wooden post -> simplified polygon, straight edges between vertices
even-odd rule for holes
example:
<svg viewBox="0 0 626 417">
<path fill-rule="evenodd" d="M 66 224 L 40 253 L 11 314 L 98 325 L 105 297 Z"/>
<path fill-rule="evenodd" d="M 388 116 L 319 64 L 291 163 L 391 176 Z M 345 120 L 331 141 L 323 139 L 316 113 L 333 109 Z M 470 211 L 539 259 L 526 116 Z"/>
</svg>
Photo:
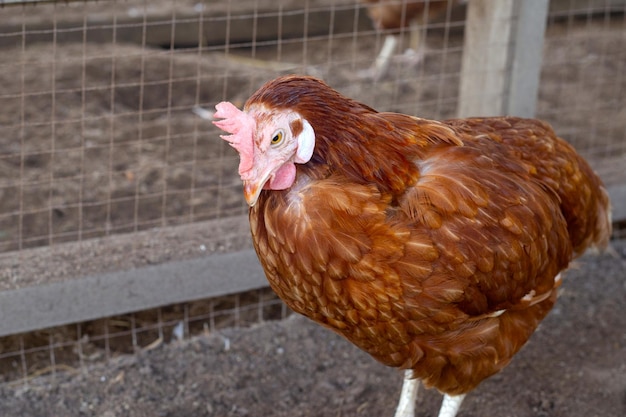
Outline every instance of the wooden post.
<svg viewBox="0 0 626 417">
<path fill-rule="evenodd" d="M 526 117 L 534 117 L 541 67 L 543 42 L 549 0 L 469 0 L 461 76 L 459 105 L 457 113 L 459 117 L 478 116 L 511 115 Z"/>
</svg>

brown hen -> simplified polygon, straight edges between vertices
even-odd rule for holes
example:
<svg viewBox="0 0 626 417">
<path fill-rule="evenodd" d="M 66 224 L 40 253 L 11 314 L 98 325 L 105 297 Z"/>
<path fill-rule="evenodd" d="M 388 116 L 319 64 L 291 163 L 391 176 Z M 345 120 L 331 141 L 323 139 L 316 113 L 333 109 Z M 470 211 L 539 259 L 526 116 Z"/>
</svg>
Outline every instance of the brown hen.
<svg viewBox="0 0 626 417">
<path fill-rule="evenodd" d="M 611 230 L 609 203 L 606 191 L 587 163 L 543 121 L 508 117 L 459 119 L 440 122 L 394 113 L 383 113 L 343 96 L 318 79 L 290 75 L 268 82 L 249 98 L 242 112 L 226 101 L 217 105 L 217 126 L 233 134 L 225 137 L 241 154 L 239 170 L 250 209 L 250 222 L 254 245 L 272 288 L 291 308 L 342 335 L 382 363 L 408 371 L 396 416 L 413 416 L 418 380 L 445 393 L 440 416 L 454 417 L 466 393 L 507 365 L 554 305 L 562 271 L 589 246 L 606 246 Z"/>
</svg>

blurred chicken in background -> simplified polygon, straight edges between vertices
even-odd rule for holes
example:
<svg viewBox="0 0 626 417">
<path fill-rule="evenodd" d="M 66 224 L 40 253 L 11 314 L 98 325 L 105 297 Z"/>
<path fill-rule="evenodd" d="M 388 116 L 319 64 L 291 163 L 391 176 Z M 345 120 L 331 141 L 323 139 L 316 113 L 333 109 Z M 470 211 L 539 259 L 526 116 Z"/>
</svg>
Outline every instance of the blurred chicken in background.
<svg viewBox="0 0 626 417">
<path fill-rule="evenodd" d="M 386 35 L 383 45 L 375 61 L 370 68 L 361 74 L 365 77 L 380 80 L 386 76 L 392 59 L 399 43 L 399 37 L 408 28 L 410 32 L 410 44 L 403 56 L 410 64 L 415 65 L 423 60 L 425 44 L 421 33 L 429 22 L 446 14 L 454 6 L 463 0 L 360 0 L 368 6 L 368 13 L 376 29 Z"/>
</svg>

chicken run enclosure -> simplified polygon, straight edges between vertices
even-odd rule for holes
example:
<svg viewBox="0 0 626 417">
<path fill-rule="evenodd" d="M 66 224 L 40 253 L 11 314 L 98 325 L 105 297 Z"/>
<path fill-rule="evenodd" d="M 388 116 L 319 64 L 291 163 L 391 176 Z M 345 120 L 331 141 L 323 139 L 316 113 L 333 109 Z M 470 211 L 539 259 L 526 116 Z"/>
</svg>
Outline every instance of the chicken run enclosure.
<svg viewBox="0 0 626 417">
<path fill-rule="evenodd" d="M 319 77 L 341 92 L 382 111 L 394 111 L 431 119 L 509 114 L 545 119 L 590 162 L 608 187 L 613 207 L 614 234 L 609 253 L 585 255 L 567 275 L 557 308 L 508 369 L 482 384 L 459 415 L 558 416 L 626 416 L 626 242 L 626 0 L 471 0 L 452 6 L 434 19 L 420 21 L 420 60 L 409 61 L 401 52 L 410 45 L 410 29 L 401 31 L 397 51 L 384 75 L 374 78 L 367 74 L 387 34 L 376 30 L 359 0 L 164 0 L 72 1 L 0 0 L 0 317 L 0 415 L 199 416 L 258 416 L 391 415 L 400 386 L 397 371 L 383 367 L 338 337 L 292 314 L 270 290 L 253 250 L 237 166 L 239 157 L 221 139 L 209 119 L 215 104 L 226 99 L 239 106 L 264 82 L 281 74 L 298 73 Z M 418 415 L 434 415 L 439 397 L 428 390 L 419 403 Z"/>
</svg>

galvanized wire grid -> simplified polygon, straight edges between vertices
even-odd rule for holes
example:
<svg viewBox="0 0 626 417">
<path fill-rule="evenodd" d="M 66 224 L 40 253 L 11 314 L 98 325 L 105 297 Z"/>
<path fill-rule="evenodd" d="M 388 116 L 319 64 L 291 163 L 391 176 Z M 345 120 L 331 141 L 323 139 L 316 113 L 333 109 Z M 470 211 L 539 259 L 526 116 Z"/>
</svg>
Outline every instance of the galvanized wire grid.
<svg viewBox="0 0 626 417">
<path fill-rule="evenodd" d="M 2 33 L 3 44 L 9 45 L 4 55 L 14 54 L 14 58 L 0 63 L 4 86 L 0 101 L 3 108 L 2 133 L 3 195 L 12 197 L 11 202 L 0 209 L 1 244 L 3 250 L 12 250 L 188 222 L 219 217 L 229 209 L 242 211 L 238 204 L 223 202 L 220 167 L 226 162 L 219 155 L 221 146 L 205 146 L 199 139 L 206 127 L 191 112 L 191 107 L 199 104 L 202 65 L 197 55 L 203 53 L 200 47 L 195 53 L 147 46 L 145 36 L 148 24 L 145 18 L 137 23 L 118 23 L 118 16 L 129 7 L 113 4 L 104 24 L 90 24 L 92 2 L 3 9 L 9 15 L 21 11 L 23 20 L 15 31 Z M 140 35 L 138 44 L 130 43 L 120 35 L 126 29 Z M 211 182 L 195 173 L 213 166 Z M 91 33 L 103 37 L 104 43 L 90 43 Z M 44 23 L 32 18 L 39 13 Z"/>
<path fill-rule="evenodd" d="M 57 3 L 3 7 L 5 25 L 0 31 L 0 44 L 9 58 L 0 63 L 1 82 L 0 105 L 5 111 L 1 114 L 0 187 L 5 203 L 0 206 L 0 251 L 8 251 L 224 217 L 245 213 L 234 169 L 237 157 L 217 140 L 212 126 L 192 113 L 192 109 L 202 106 L 210 108 L 224 98 L 240 103 L 265 80 L 284 72 L 306 72 L 326 77 L 336 74 L 335 85 L 350 94 L 357 70 L 370 65 L 384 35 L 366 26 L 366 12 L 354 1 L 312 1 L 296 6 L 287 2 L 274 10 L 261 7 L 259 0 L 218 5 L 163 0 L 159 2 L 133 1 Z M 368 89 L 356 96 L 381 108 L 434 117 L 453 116 L 455 106 L 461 43 L 450 41 L 449 30 L 462 27 L 462 20 L 448 21 L 429 23 L 430 42 L 437 45 L 426 52 L 430 65 L 439 67 L 434 72 L 397 70 L 378 85 L 380 94 Z M 407 83 L 428 86 L 428 96 L 420 98 L 402 91 Z M 250 29 L 249 38 L 238 36 L 235 30 Z M 304 27 L 291 27 L 289 20 L 303 21 Z M 372 53 L 363 55 L 364 47 Z"/>
<path fill-rule="evenodd" d="M 590 2 L 576 2 L 577 6 L 573 9 L 555 10 L 550 13 L 548 30 L 545 41 L 543 75 L 540 91 L 540 108 L 538 116 L 552 122 L 559 134 L 591 158 L 623 155 L 626 151 L 626 133 L 623 122 L 624 117 L 623 108 L 626 89 L 626 50 L 622 47 L 626 39 L 626 21 L 624 17 L 626 2 L 620 8 L 617 2 Z M 605 180 L 612 181 L 609 175 Z"/>
<path fill-rule="evenodd" d="M 544 55 L 537 116 L 550 122 L 561 137 L 569 141 L 585 156 L 607 185 L 612 188 L 623 187 L 626 182 L 626 175 L 623 167 L 626 162 L 626 115 L 624 108 L 626 89 L 626 48 L 626 3 L 612 1 L 577 1 L 551 10 L 544 48 Z M 623 221 L 614 226 L 614 237 L 619 238 L 626 236 Z M 614 201 L 613 208 L 623 203 Z"/>
<path fill-rule="evenodd" d="M 209 300 L 204 300 L 180 304 L 71 325 L 67 325 L 19 335 L 0 337 L 0 385 L 26 383 L 33 378 L 44 375 L 55 375 L 58 371 L 78 373 L 84 371 L 89 364 L 106 361 L 124 354 L 130 354 L 154 349 L 174 340 L 180 340 L 233 327 L 245 327 L 268 320 L 278 320 L 286 318 L 291 312 L 268 288 Z"/>
</svg>

